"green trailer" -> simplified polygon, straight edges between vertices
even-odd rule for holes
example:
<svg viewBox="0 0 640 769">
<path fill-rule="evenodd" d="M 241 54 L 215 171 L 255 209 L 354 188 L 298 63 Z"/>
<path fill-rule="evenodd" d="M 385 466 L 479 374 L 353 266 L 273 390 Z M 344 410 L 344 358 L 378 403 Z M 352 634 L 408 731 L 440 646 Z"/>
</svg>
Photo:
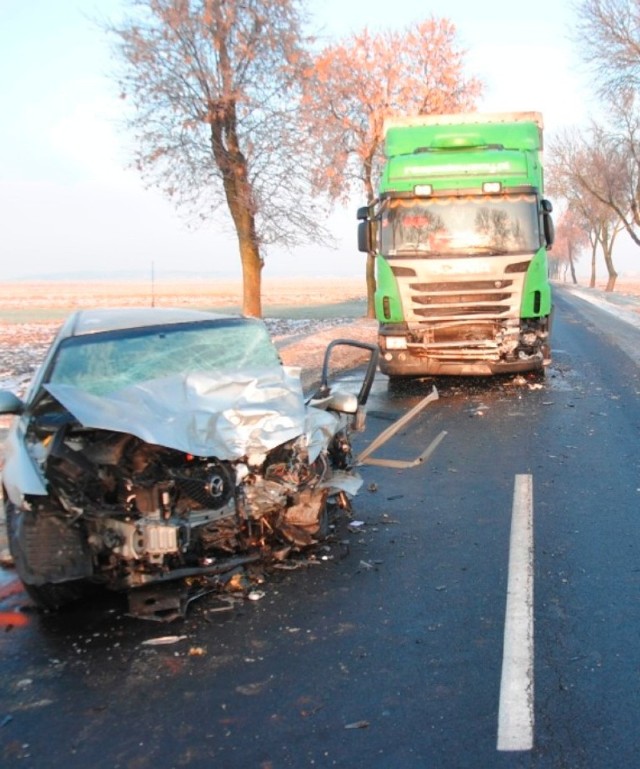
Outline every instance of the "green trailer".
<svg viewBox="0 0 640 769">
<path fill-rule="evenodd" d="M 541 114 L 533 112 L 487 114 L 474 113 L 390 119 L 385 124 L 385 161 L 377 200 L 359 210 L 359 250 L 376 254 L 376 316 L 379 322 L 380 368 L 389 377 L 419 377 L 435 375 L 471 376 L 542 370 L 550 357 L 549 338 L 552 303 L 546 252 L 553 242 L 552 206 L 543 193 L 542 139 L 543 129 Z"/>
</svg>

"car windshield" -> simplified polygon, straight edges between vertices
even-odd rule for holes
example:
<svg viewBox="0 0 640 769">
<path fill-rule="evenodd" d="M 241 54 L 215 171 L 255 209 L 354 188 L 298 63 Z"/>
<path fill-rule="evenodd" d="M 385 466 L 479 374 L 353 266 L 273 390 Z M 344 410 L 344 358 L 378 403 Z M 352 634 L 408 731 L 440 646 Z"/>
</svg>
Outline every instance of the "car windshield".
<svg viewBox="0 0 640 769">
<path fill-rule="evenodd" d="M 512 196 L 442 197 L 434 198 L 392 199 L 385 202 L 381 211 L 380 244 L 382 254 L 390 256 L 413 255 L 437 255 L 504 254 L 536 251 L 540 246 L 539 222 L 536 197 L 532 195 Z"/>
<path fill-rule="evenodd" d="M 235 374 L 241 371 L 280 367 L 280 360 L 264 325 L 259 321 L 238 318 L 234 319 L 145 327 L 71 337 L 61 343 L 47 378 L 50 383 L 71 385 L 97 395 L 109 393 L 142 382 L 173 375 L 199 372 L 220 375 Z"/>
</svg>

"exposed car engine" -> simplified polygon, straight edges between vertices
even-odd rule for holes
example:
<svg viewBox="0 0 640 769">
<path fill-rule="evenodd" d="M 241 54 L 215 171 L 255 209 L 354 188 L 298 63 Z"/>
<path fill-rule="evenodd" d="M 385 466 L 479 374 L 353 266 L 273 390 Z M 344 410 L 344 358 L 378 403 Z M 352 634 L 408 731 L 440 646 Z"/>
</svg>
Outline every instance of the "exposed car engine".
<svg viewBox="0 0 640 769">
<path fill-rule="evenodd" d="M 323 452 L 310 464 L 303 440 L 297 439 L 249 461 L 232 462 L 198 457 L 141 441 L 137 436 L 87 428 L 68 422 L 43 441 L 50 445 L 43 467 L 50 486 L 50 497 L 73 523 L 84 531 L 95 569 L 93 574 L 118 587 L 141 585 L 166 576 L 173 570 L 208 568 L 226 556 L 289 543 L 301 547 L 312 544 L 323 527 L 328 488 L 325 484 L 331 473 L 328 452 Z M 331 443 L 331 465 L 347 469 L 350 459 L 350 446 L 344 434 L 338 434 Z"/>
</svg>

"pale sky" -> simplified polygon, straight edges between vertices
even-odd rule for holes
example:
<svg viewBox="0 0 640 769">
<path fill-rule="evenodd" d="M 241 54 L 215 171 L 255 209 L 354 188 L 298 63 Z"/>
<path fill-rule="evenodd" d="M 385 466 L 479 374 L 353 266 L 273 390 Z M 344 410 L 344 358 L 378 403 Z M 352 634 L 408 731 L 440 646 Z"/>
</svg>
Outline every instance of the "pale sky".
<svg viewBox="0 0 640 769">
<path fill-rule="evenodd" d="M 136 172 L 128 169 L 127 137 L 117 125 L 123 107 L 109 74 L 113 66 L 107 39 L 89 19 L 116 16 L 124 4 L 119 0 L 0 0 L 0 205 L 0 280 L 31 278 L 84 271 L 109 277 L 123 270 L 134 270 L 141 278 L 153 271 L 158 280 L 176 270 L 240 277 L 237 244 L 233 235 L 212 227 L 190 231 L 172 205 L 154 191 L 145 190 Z M 590 112 L 588 80 L 581 70 L 569 38 L 572 19 L 571 0 L 483 0 L 448 0 L 447 4 L 416 0 L 312 0 L 310 6 L 325 35 L 342 37 L 364 28 L 402 27 L 431 15 L 445 16 L 457 25 L 459 43 L 467 49 L 467 72 L 483 79 L 487 87 L 479 109 L 491 111 L 541 110 L 548 136 L 559 128 L 586 120 Z M 265 278 L 287 275 L 360 275 L 364 257 L 357 251 L 355 210 L 361 200 L 348 209 L 337 209 L 328 223 L 339 245 L 336 250 L 307 246 L 290 253 L 275 248 L 266 254 Z"/>
</svg>

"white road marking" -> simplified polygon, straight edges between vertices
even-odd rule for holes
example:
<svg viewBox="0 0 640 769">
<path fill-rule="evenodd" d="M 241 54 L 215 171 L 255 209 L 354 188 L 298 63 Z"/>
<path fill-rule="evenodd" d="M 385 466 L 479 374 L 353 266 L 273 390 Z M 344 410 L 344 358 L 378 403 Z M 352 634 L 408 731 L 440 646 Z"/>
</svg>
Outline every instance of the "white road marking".
<svg viewBox="0 0 640 769">
<path fill-rule="evenodd" d="M 533 591 L 533 484 L 531 475 L 516 475 L 515 480 L 511 528 L 508 582 L 504 636 L 503 659 L 498 720 L 497 750 L 502 751 L 523 751 L 532 749 L 534 726 L 534 648 Z"/>
</svg>

